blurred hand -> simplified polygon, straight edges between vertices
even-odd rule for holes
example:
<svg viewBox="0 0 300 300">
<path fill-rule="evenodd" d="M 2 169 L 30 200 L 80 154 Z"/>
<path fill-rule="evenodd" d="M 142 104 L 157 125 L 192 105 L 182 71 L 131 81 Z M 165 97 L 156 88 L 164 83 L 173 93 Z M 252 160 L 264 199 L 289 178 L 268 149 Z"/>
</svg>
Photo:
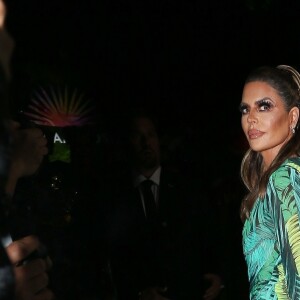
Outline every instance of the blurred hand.
<svg viewBox="0 0 300 300">
<path fill-rule="evenodd" d="M 212 300 L 219 296 L 223 288 L 222 280 L 219 275 L 210 273 L 208 273 L 204 275 L 204 278 L 211 283 L 208 289 L 206 290 L 203 298 L 206 300 Z"/>
<path fill-rule="evenodd" d="M 0 1 L 0 29 L 3 28 L 6 14 L 6 8 L 4 2 L 1 0 Z"/>
<path fill-rule="evenodd" d="M 171 300 L 167 298 L 163 296 L 162 297 L 162 293 L 166 292 L 167 288 L 156 287 L 152 287 L 144 290 L 140 293 L 139 300 Z"/>
<path fill-rule="evenodd" d="M 48 275 L 47 273 L 52 266 L 52 263 L 49 257 L 44 258 L 36 258 L 23 264 L 19 264 L 23 260 L 30 254 L 41 246 L 39 240 L 34 236 L 27 236 L 27 237 L 14 241 L 6 248 L 8 256 L 14 268 L 16 287 L 16 300 L 54 300 L 55 298 L 53 292 L 48 287 Z"/>
<path fill-rule="evenodd" d="M 11 72 L 10 63 L 14 48 L 15 48 L 15 42 L 13 38 L 6 29 L 5 26 L 6 8 L 5 3 L 1 0 L 0 1 L 0 62 L 1 66 L 0 66 L 3 70 L 7 80 L 9 81 L 11 78 Z"/>
</svg>

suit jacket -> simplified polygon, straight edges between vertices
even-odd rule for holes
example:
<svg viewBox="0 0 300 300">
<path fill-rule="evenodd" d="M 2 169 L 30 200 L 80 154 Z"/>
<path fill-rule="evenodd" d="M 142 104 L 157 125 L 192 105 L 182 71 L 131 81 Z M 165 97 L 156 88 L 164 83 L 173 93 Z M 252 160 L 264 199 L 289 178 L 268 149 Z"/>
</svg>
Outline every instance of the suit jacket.
<svg viewBox="0 0 300 300">
<path fill-rule="evenodd" d="M 122 180 L 115 182 L 105 220 L 106 226 L 105 232 L 108 254 L 112 270 L 112 276 L 118 295 L 118 299 L 131 300 L 138 299 L 138 293 L 147 287 L 154 286 L 169 287 L 165 295 L 171 299 L 199 299 L 203 294 L 206 285 L 202 275 L 207 272 L 215 272 L 218 267 L 216 257 L 213 253 L 216 249 L 214 243 L 216 236 L 213 232 L 217 227 L 212 223 L 216 221 L 212 216 L 212 212 L 202 190 L 195 190 L 196 185 L 187 182 L 178 174 L 162 167 L 159 191 L 159 222 L 155 224 L 149 224 L 145 217 L 138 189 L 134 188 L 130 176 L 122 176 Z"/>
</svg>

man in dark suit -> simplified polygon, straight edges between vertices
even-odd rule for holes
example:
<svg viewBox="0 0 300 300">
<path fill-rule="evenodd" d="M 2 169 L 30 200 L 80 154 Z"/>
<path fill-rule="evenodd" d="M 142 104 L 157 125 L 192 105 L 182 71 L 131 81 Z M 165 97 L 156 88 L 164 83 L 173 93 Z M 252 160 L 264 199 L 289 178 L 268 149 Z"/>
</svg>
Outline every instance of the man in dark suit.
<svg viewBox="0 0 300 300">
<path fill-rule="evenodd" d="M 216 228 L 213 217 L 203 190 L 197 190 L 176 171 L 168 170 L 161 162 L 160 144 L 154 120 L 144 112 L 139 112 L 130 117 L 126 131 L 129 167 L 118 171 L 113 186 L 112 197 L 110 201 L 111 205 L 106 217 L 106 237 L 113 281 L 115 285 L 118 299 L 130 300 L 139 299 L 143 300 L 188 299 L 201 299 L 204 295 L 207 300 L 216 299 L 220 293 L 223 286 L 221 277 L 217 274 L 219 267 L 219 261 L 214 254 L 217 250 L 214 244 L 217 237 L 213 232 Z"/>
</svg>

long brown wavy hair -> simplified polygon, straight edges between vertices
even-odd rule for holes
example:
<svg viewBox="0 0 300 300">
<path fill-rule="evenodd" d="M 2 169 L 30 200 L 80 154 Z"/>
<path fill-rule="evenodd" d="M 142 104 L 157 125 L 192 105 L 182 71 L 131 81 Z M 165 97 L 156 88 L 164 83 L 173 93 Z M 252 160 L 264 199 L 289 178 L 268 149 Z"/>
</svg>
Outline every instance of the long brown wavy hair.
<svg viewBox="0 0 300 300">
<path fill-rule="evenodd" d="M 251 210 L 255 202 L 258 198 L 262 198 L 265 194 L 270 175 L 288 158 L 294 155 L 300 156 L 300 140 L 299 119 L 298 120 L 294 134 L 285 145 L 283 145 L 279 152 L 269 167 L 265 172 L 263 169 L 263 159 L 261 154 L 252 150 L 251 148 L 246 152 L 242 160 L 240 172 L 243 181 L 248 190 L 248 192 L 242 201 L 240 213 L 243 221 L 248 218 Z M 276 67 L 263 66 L 256 69 L 251 72 L 246 79 L 245 84 L 255 81 L 259 81 L 267 83 L 277 91 L 284 103 L 286 111 L 290 111 L 293 107 L 300 107 L 300 75 L 294 68 L 284 65 L 280 65 Z"/>
</svg>

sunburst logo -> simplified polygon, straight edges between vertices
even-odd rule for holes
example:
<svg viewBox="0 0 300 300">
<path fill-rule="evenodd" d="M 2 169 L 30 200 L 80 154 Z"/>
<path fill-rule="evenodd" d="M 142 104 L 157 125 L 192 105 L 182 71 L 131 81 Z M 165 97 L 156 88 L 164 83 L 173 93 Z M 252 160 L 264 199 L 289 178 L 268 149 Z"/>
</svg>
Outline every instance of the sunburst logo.
<svg viewBox="0 0 300 300">
<path fill-rule="evenodd" d="M 24 111 L 24 114 L 33 122 L 38 125 L 47 126 L 63 127 L 74 126 L 80 126 L 95 124 L 95 114 L 94 116 L 95 108 L 91 100 L 86 99 L 85 94 L 77 92 L 77 89 L 70 91 L 67 87 L 63 88 L 55 87 L 51 86 L 49 89 L 41 88 L 37 91 L 36 90 L 28 106 L 28 110 Z"/>
</svg>

